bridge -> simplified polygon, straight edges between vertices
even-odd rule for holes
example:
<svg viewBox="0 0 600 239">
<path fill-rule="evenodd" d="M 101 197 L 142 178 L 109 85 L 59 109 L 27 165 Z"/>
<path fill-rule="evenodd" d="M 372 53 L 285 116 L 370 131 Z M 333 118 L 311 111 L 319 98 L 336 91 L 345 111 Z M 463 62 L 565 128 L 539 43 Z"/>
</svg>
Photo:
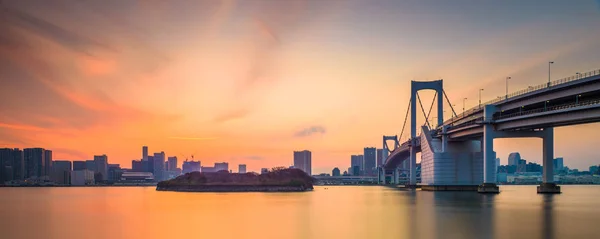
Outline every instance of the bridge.
<svg viewBox="0 0 600 239">
<path fill-rule="evenodd" d="M 499 138 L 520 138 L 527 137 L 543 139 L 543 182 L 538 188 L 538 193 L 560 193 L 560 187 L 554 183 L 553 174 L 554 144 L 554 128 L 558 127 L 596 122 L 600 122 L 600 69 L 530 87 L 478 105 L 459 114 L 455 112 L 443 88 L 443 80 L 420 82 L 411 80 L 411 99 L 400 137 L 401 139 L 410 114 L 410 136 L 407 141 L 400 143 L 397 136 L 383 136 L 384 162 L 379 169 L 378 179 L 381 184 L 399 184 L 399 176 L 404 172 L 409 174 L 408 186 L 416 187 L 416 154 L 421 152 L 421 185 L 423 189 L 430 190 L 453 188 L 459 190 L 475 189 L 482 193 L 499 193 L 496 183 L 496 170 L 493 140 Z M 435 90 L 434 103 L 437 98 L 437 126 L 429 125 L 429 117 L 434 104 L 432 104 L 427 114 L 417 93 L 422 90 Z M 420 128 L 420 132 L 417 136 L 417 104 L 418 102 L 426 122 Z M 453 115 L 450 119 L 443 121 L 444 99 L 450 104 Z M 390 149 L 386 143 L 390 140 L 394 141 L 394 148 Z"/>
</svg>

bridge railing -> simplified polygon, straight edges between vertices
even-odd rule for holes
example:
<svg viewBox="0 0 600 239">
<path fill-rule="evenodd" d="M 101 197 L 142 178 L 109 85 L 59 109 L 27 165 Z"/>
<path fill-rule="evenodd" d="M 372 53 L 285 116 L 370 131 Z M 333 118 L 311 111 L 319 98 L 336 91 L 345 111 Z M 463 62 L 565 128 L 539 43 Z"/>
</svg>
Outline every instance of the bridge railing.
<svg viewBox="0 0 600 239">
<path fill-rule="evenodd" d="M 600 104 L 600 100 L 590 100 L 588 101 L 583 101 L 575 103 L 571 103 L 553 106 L 542 108 L 535 109 L 519 112 L 508 114 L 504 114 L 494 117 L 494 120 L 503 119 L 520 116 L 551 111 L 566 109 L 579 107 L 583 106 L 594 105 Z"/>
<path fill-rule="evenodd" d="M 528 88 L 513 92 L 503 97 L 499 96 L 496 98 L 476 106 L 466 111 L 461 114 L 446 121 L 445 124 L 447 123 L 456 121 L 461 118 L 465 115 L 469 115 L 484 108 L 482 106 L 494 104 L 499 102 L 507 100 L 510 98 L 526 94 L 532 92 L 549 88 L 550 87 L 559 85 L 563 84 L 588 77 L 600 75 L 600 69 L 596 70 L 581 73 L 560 79 L 552 81 L 549 83 L 540 84 L 535 86 L 529 86 Z"/>
</svg>

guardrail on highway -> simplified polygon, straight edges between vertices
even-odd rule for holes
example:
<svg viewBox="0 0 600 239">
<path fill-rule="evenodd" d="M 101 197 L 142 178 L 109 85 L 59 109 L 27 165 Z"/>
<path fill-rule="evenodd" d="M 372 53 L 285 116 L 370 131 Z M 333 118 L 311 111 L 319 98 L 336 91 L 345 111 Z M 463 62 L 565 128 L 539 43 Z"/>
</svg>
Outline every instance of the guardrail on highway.
<svg viewBox="0 0 600 239">
<path fill-rule="evenodd" d="M 571 103 L 554 106 L 543 108 L 534 109 L 525 111 L 519 112 L 503 115 L 499 115 L 495 117 L 494 116 L 494 120 L 503 119 L 520 116 L 551 111 L 580 107 L 581 106 L 595 105 L 600 104 L 600 100 L 591 100 L 587 101 L 583 101 L 576 103 Z"/>
</svg>

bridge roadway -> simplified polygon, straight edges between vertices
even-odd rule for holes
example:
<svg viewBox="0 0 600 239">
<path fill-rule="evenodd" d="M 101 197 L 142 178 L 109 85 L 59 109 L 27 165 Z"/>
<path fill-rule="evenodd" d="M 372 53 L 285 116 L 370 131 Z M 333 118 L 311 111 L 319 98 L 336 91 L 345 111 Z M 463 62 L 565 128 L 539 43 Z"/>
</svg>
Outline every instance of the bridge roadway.
<svg viewBox="0 0 600 239">
<path fill-rule="evenodd" d="M 596 122 L 600 122 L 600 70 L 593 71 L 535 86 L 498 98 L 468 110 L 442 123 L 438 119 L 438 127 L 430 131 L 432 139 L 441 141 L 443 145 L 447 147 L 448 142 L 456 142 L 472 140 L 478 140 L 481 145 L 480 153 L 486 154 L 484 165 L 490 156 L 483 152 L 487 145 L 488 151 L 493 150 L 493 143 L 485 143 L 486 125 L 489 129 L 487 142 L 496 138 L 525 137 L 536 137 L 545 139 L 549 137 L 553 141 L 553 128 L 563 126 Z M 421 152 L 421 136 L 416 136 L 413 131 L 413 137 L 394 149 L 386 159 L 380 171 L 386 176 L 391 170 L 394 174 L 403 162 L 411 159 L 411 146 L 414 145 L 414 153 Z M 484 183 L 495 183 L 495 174 L 488 167 L 484 171 Z M 545 183 L 551 181 L 552 176 L 545 176 Z M 553 152 L 546 156 L 546 161 L 551 156 Z M 410 184 L 415 184 L 414 179 Z M 548 147 L 553 148 L 552 143 Z M 414 85 L 412 91 L 415 92 Z M 546 134 L 541 132 L 546 130 Z"/>
</svg>

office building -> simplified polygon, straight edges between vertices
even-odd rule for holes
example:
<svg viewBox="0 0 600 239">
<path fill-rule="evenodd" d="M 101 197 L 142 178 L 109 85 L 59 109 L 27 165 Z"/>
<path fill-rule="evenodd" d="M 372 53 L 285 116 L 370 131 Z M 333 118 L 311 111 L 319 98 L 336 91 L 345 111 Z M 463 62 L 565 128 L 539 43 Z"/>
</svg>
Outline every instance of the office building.
<svg viewBox="0 0 600 239">
<path fill-rule="evenodd" d="M 108 168 L 107 171 L 108 175 L 107 180 L 109 182 L 114 182 L 119 181 L 123 172 L 119 164 L 108 164 Z"/>
<path fill-rule="evenodd" d="M 51 180 L 52 181 L 58 184 L 64 185 L 68 185 L 72 182 L 71 181 L 72 161 L 54 161 L 53 163 L 51 177 L 50 176 Z"/>
<path fill-rule="evenodd" d="M 52 172 L 52 166 L 53 162 L 52 157 L 52 151 L 50 150 L 44 150 L 44 171 L 43 176 L 47 176 L 50 177 Z"/>
<path fill-rule="evenodd" d="M 311 152 L 307 150 L 302 150 L 304 151 L 294 151 L 294 167 L 303 171 L 309 175 L 312 175 L 312 157 Z"/>
<path fill-rule="evenodd" d="M 227 162 L 223 162 L 221 163 L 215 163 L 214 165 L 215 171 L 229 171 L 228 164 Z"/>
<path fill-rule="evenodd" d="M 562 171 L 564 168 L 563 158 L 562 157 L 558 157 L 553 160 L 554 171 Z"/>
<path fill-rule="evenodd" d="M 141 160 L 132 160 L 132 170 L 130 171 L 135 172 L 144 172 L 143 167 L 143 161 Z"/>
<path fill-rule="evenodd" d="M 77 171 L 87 169 L 86 166 L 86 161 L 72 161 L 72 169 L 73 171 Z"/>
<path fill-rule="evenodd" d="M 377 157 L 377 167 L 379 167 L 383 165 L 384 161 L 384 157 L 385 157 L 383 149 L 377 149 L 377 153 L 376 151 Z"/>
<path fill-rule="evenodd" d="M 368 147 L 364 148 L 364 167 L 365 175 L 370 176 L 371 176 L 375 175 L 376 169 L 376 148 L 372 147 Z"/>
<path fill-rule="evenodd" d="M 200 172 L 201 170 L 201 162 L 199 161 L 184 161 L 182 167 L 182 171 L 185 175 L 185 173 L 196 172 Z"/>
<path fill-rule="evenodd" d="M 104 181 L 108 180 L 108 160 L 106 155 L 95 155 L 94 158 L 94 162 L 96 167 L 94 171 L 96 173 L 101 174 L 101 180 Z"/>
<path fill-rule="evenodd" d="M 363 155 L 351 155 L 351 174 L 355 176 L 360 176 L 362 171 L 364 171 L 363 168 L 364 159 Z M 358 167 L 358 173 L 356 173 L 356 171 L 355 167 Z"/>
<path fill-rule="evenodd" d="M 15 148 L 16 149 L 8 148 L 0 149 L 0 182 L 6 181 L 17 180 L 23 180 L 25 173 L 24 155 L 22 150 Z"/>
<path fill-rule="evenodd" d="M 541 173 L 542 171 L 542 166 L 539 164 L 531 162 L 530 161 L 527 165 L 526 163 L 526 168 L 525 172 L 537 172 Z"/>
<path fill-rule="evenodd" d="M 238 174 L 239 173 L 246 173 L 246 165 L 244 164 L 239 164 Z"/>
<path fill-rule="evenodd" d="M 340 174 L 340 169 L 336 167 L 336 169 L 335 167 L 332 171 L 332 176 L 340 176 L 341 172 Z"/>
<path fill-rule="evenodd" d="M 147 172 L 154 173 L 154 156 L 148 156 L 147 159 L 147 161 L 143 161 L 142 166 L 146 173 Z"/>
<path fill-rule="evenodd" d="M 45 156 L 46 156 L 45 149 L 41 148 L 27 148 L 23 150 L 24 154 L 25 178 L 36 178 L 43 177 L 46 171 L 45 165 L 46 161 Z"/>
<path fill-rule="evenodd" d="M 520 162 L 521 158 L 520 154 L 517 152 L 512 152 L 514 153 L 510 153 L 508 159 L 508 165 L 511 166 L 518 166 Z"/>
<path fill-rule="evenodd" d="M 500 163 L 500 158 L 496 158 L 495 163 L 495 172 L 498 172 L 498 168 L 499 168 L 501 164 Z"/>
<path fill-rule="evenodd" d="M 153 164 L 154 168 L 153 169 L 153 174 L 155 178 L 156 181 L 162 181 L 163 179 L 163 174 L 165 163 L 165 153 L 163 152 L 159 152 L 161 153 L 154 153 L 153 160 L 154 161 Z"/>
<path fill-rule="evenodd" d="M 93 172 L 96 172 L 97 171 L 96 162 L 93 160 L 86 160 L 85 163 L 86 167 L 84 168 Z"/>
<path fill-rule="evenodd" d="M 148 148 L 147 146 L 143 146 L 142 149 L 142 161 L 148 161 Z"/>
<path fill-rule="evenodd" d="M 168 157 L 168 163 L 167 161 L 168 167 L 166 168 L 167 170 L 168 171 L 176 171 L 177 167 L 177 161 L 178 161 L 176 156 L 172 156 L 174 157 Z"/>
<path fill-rule="evenodd" d="M 84 169 L 86 170 L 82 170 L 72 171 L 71 174 L 71 185 L 79 186 L 88 185 L 94 185 L 95 183 L 94 176 L 94 172 L 90 170 Z"/>
</svg>

